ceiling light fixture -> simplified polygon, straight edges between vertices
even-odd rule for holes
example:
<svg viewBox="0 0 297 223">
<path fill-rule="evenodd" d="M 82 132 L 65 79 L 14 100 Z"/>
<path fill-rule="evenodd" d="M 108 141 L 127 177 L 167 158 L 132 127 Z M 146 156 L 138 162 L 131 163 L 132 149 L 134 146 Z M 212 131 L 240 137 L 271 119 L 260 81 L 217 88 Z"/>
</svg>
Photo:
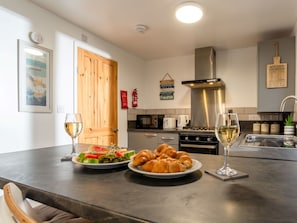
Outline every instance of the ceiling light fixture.
<svg viewBox="0 0 297 223">
<path fill-rule="evenodd" d="M 175 14 L 177 19 L 181 22 L 186 23 L 194 23 L 198 21 L 202 18 L 203 14 L 203 12 L 199 4 L 190 1 L 188 2 L 184 2 L 179 5 L 176 9 L 176 10 Z"/>
</svg>

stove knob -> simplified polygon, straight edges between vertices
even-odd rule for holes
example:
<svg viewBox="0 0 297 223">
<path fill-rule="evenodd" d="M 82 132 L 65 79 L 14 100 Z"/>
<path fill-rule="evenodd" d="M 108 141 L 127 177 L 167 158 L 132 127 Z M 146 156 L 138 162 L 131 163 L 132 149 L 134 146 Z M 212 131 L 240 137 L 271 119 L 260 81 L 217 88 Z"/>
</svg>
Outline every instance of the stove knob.
<svg viewBox="0 0 297 223">
<path fill-rule="evenodd" d="M 200 139 L 198 135 L 195 139 L 197 141 L 201 140 Z"/>
<path fill-rule="evenodd" d="M 189 140 L 189 137 L 187 136 L 185 136 L 185 140 Z"/>
<path fill-rule="evenodd" d="M 211 142 L 212 140 L 211 136 L 210 138 L 209 136 L 207 139 L 208 142 Z"/>
</svg>

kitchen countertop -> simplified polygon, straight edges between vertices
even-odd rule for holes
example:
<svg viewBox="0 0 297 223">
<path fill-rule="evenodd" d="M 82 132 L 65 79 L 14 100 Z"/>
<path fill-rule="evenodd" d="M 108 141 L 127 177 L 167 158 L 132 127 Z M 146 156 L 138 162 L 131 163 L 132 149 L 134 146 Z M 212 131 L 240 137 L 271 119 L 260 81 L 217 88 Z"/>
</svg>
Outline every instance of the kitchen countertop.
<svg viewBox="0 0 297 223">
<path fill-rule="evenodd" d="M 222 181 L 205 173 L 204 170 L 220 168 L 223 162 L 223 156 L 196 154 L 191 154 L 193 158 L 199 160 L 203 165 L 201 169 L 183 178 L 170 180 L 153 179 L 134 173 L 126 167 L 114 170 L 91 170 L 70 162 L 61 162 L 60 158 L 66 153 L 71 151 L 71 146 L 67 145 L 12 153 L 0 154 L 1 165 L 0 170 L 0 187 L 10 181 L 17 183 L 28 197 L 100 222 L 123 222 L 194 223 L 228 223 L 233 222 L 250 223 L 267 222 L 271 223 L 288 222 L 296 222 L 297 216 L 296 208 L 297 200 L 297 162 L 291 161 L 263 159 L 235 157 L 230 157 L 230 166 L 249 174 L 248 178 L 226 181 Z M 80 145 L 82 149 L 84 145 Z"/>
</svg>

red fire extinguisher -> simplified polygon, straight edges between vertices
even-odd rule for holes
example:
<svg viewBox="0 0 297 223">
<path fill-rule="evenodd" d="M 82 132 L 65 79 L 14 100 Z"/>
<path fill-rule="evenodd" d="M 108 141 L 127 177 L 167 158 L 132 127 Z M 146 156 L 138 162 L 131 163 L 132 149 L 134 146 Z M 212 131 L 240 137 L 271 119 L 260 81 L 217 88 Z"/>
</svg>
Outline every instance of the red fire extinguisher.
<svg viewBox="0 0 297 223">
<path fill-rule="evenodd" d="M 132 93 L 132 107 L 137 107 L 138 105 L 137 101 L 138 99 L 137 93 L 137 89 L 134 89 Z"/>
</svg>

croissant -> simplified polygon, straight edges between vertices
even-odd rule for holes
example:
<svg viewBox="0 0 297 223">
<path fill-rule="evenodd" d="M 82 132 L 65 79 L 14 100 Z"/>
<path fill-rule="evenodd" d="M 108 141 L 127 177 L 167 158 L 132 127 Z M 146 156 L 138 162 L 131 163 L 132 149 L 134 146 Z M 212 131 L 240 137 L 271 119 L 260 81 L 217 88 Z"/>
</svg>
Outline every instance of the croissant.
<svg viewBox="0 0 297 223">
<path fill-rule="evenodd" d="M 137 166 L 139 166 L 153 159 L 155 159 L 155 155 L 152 151 L 148 149 L 146 149 L 139 151 L 133 158 L 132 165 L 136 167 Z"/>
<path fill-rule="evenodd" d="M 189 155 L 187 152 L 183 151 L 177 151 L 176 154 L 176 159 L 178 159 L 183 155 Z"/>
<path fill-rule="evenodd" d="M 155 173 L 167 173 L 184 172 L 186 169 L 186 167 L 178 160 L 171 158 L 167 158 L 163 159 L 154 159 L 147 162 L 141 166 L 142 170 Z"/>
<path fill-rule="evenodd" d="M 168 148 L 169 145 L 164 143 L 165 144 L 161 144 L 155 149 L 154 153 L 158 156 L 159 156 L 162 150 Z"/>
<path fill-rule="evenodd" d="M 156 157 L 157 156 L 162 156 L 160 155 L 165 154 L 169 156 L 169 157 L 173 157 L 173 159 L 176 155 L 176 149 L 171 146 L 167 144 L 162 144 L 158 146 L 155 150 Z"/>
<path fill-rule="evenodd" d="M 189 155 L 182 155 L 177 159 L 184 165 L 185 165 L 186 168 L 191 168 L 192 166 L 192 160 Z"/>
<path fill-rule="evenodd" d="M 142 170 L 150 172 L 159 173 L 168 173 L 183 172 L 187 169 L 192 167 L 192 160 L 188 153 L 183 151 L 178 151 L 170 145 L 166 144 L 160 144 L 153 153 L 151 150 L 146 149 L 142 150 L 135 155 L 133 159 L 132 165 L 136 167 L 140 166 Z"/>
</svg>

